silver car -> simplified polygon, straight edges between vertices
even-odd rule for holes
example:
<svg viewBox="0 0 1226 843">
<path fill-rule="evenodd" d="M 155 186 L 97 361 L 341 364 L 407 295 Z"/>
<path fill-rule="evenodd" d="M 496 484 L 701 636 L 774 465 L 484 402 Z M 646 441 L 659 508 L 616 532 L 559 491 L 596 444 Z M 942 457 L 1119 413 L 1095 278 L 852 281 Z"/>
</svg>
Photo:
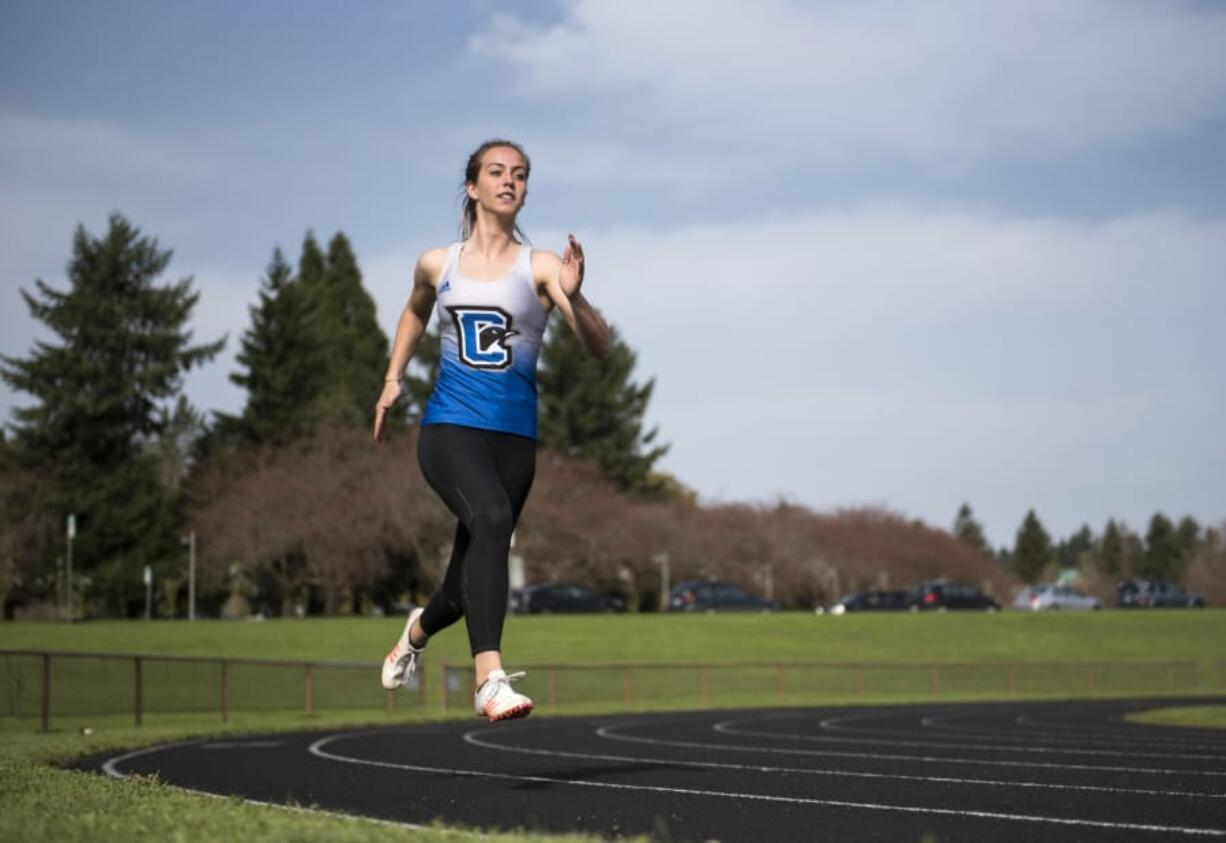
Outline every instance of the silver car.
<svg viewBox="0 0 1226 843">
<path fill-rule="evenodd" d="M 1051 584 L 1041 584 L 1028 587 L 1021 592 L 1013 602 L 1013 608 L 1036 611 L 1053 610 L 1096 610 L 1102 608 L 1101 601 L 1070 586 Z"/>
</svg>

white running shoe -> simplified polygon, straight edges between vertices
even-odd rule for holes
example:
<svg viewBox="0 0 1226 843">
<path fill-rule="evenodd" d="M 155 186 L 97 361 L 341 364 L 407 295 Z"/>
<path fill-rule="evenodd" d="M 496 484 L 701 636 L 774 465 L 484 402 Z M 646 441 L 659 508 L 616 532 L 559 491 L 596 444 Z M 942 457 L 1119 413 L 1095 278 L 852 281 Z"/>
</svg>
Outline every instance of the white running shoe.
<svg viewBox="0 0 1226 843">
<path fill-rule="evenodd" d="M 477 715 L 487 717 L 491 722 L 524 718 L 534 709 L 532 699 L 511 689 L 511 682 L 524 676 L 525 672 L 519 672 L 508 675 L 502 669 L 491 672 L 474 696 L 474 704 Z"/>
<path fill-rule="evenodd" d="M 424 648 L 414 647 L 410 642 L 410 629 L 424 611 L 422 607 L 412 611 L 396 644 L 387 655 L 382 667 L 381 683 L 386 690 L 395 690 L 404 686 L 415 671 L 418 659 Z"/>
</svg>

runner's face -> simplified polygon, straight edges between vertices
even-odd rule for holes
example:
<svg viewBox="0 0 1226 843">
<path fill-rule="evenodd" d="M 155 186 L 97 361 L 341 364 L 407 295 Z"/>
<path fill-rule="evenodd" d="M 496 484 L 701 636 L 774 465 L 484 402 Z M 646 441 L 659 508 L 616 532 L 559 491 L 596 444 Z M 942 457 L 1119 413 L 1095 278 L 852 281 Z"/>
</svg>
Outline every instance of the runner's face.
<svg viewBox="0 0 1226 843">
<path fill-rule="evenodd" d="M 483 154 L 477 182 L 466 184 L 467 195 L 486 209 L 497 214 L 515 216 L 522 206 L 527 192 L 527 172 L 522 156 L 511 147 L 492 147 Z"/>
</svg>

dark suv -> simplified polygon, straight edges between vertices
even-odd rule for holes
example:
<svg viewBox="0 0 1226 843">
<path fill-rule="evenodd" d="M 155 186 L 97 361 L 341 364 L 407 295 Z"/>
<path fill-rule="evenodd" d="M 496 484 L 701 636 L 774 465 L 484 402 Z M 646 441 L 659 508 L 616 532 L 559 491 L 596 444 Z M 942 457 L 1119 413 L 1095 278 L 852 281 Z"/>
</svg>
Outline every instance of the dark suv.
<svg viewBox="0 0 1226 843">
<path fill-rule="evenodd" d="M 1117 606 L 1121 608 L 1158 608 L 1162 607 L 1195 608 L 1204 607 L 1205 603 L 1202 597 L 1186 592 L 1177 584 L 1162 580 L 1141 579 L 1121 582 L 1117 588 Z"/>
<path fill-rule="evenodd" d="M 996 601 L 976 587 L 960 582 L 943 579 L 920 582 L 912 591 L 909 600 L 909 607 L 912 611 L 968 609 L 996 611 L 1001 607 Z"/>
<path fill-rule="evenodd" d="M 669 611 L 770 611 L 778 608 L 778 604 L 774 601 L 752 595 L 735 585 L 718 581 L 687 581 L 679 584 L 671 590 L 668 606 Z"/>
<path fill-rule="evenodd" d="M 582 613 L 618 612 L 625 611 L 624 601 L 617 597 L 600 595 L 583 586 L 561 583 L 550 583 L 525 586 L 511 592 L 511 612 L 518 614 Z"/>
</svg>

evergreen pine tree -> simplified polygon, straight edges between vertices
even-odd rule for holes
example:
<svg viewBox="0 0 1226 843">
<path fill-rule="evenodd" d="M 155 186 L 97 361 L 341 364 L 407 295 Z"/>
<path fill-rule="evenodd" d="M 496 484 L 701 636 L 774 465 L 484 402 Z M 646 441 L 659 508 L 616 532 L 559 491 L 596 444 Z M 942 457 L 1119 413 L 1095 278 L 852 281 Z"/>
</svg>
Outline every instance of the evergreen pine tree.
<svg viewBox="0 0 1226 843">
<path fill-rule="evenodd" d="M 167 422 L 164 405 L 180 391 L 183 372 L 216 356 L 225 340 L 193 346 L 187 324 L 198 298 L 190 277 L 169 286 L 156 286 L 172 255 L 118 214 L 111 215 L 105 237 L 95 239 L 79 225 L 74 235 L 68 291 L 60 291 L 36 279 L 36 294 L 21 290 L 30 312 L 60 338 L 58 342 L 38 342 L 27 359 L 5 357 L 0 368 L 8 384 L 37 398 L 36 405 L 15 410 L 14 445 L 22 461 L 52 477 L 54 506 L 60 518 L 74 512 L 79 529 L 74 545 L 75 567 L 93 581 L 93 594 L 106 598 L 112 609 L 121 611 L 140 598 L 142 566 L 177 554 L 175 501 L 158 482 L 156 461 L 144 451 L 144 444 L 156 437 Z"/>
<path fill-rule="evenodd" d="M 1196 519 L 1190 516 L 1184 516 L 1179 522 L 1176 528 L 1176 535 L 1182 559 L 1185 564 L 1195 555 L 1202 542 L 1202 529 Z"/>
<path fill-rule="evenodd" d="M 156 439 L 146 443 L 145 452 L 154 458 L 159 480 L 163 488 L 171 492 L 178 491 L 189 472 L 194 460 L 196 443 L 207 434 L 207 425 L 204 415 L 192 405 L 185 396 L 180 394 L 172 411 L 163 411 L 161 429 Z"/>
<path fill-rule="evenodd" d="M 1125 541 L 1124 532 L 1114 519 L 1108 519 L 1102 538 L 1098 544 L 1096 557 L 1099 568 L 1106 574 L 1117 577 L 1122 576 L 1128 571 L 1128 556 Z"/>
<path fill-rule="evenodd" d="M 1137 571 L 1140 576 L 1164 579 L 1177 579 L 1182 572 L 1182 549 L 1173 522 L 1160 512 L 1156 512 L 1151 519 L 1145 541 L 1145 551 Z"/>
<path fill-rule="evenodd" d="M 237 360 L 244 370 L 230 375 L 231 381 L 247 389 L 247 400 L 240 418 L 219 415 L 220 427 L 234 432 L 239 441 L 250 444 L 287 442 L 311 431 L 303 408 L 316 390 L 317 369 L 313 364 L 315 350 L 305 332 L 305 306 L 299 285 L 280 249 L 276 247 L 261 285 L 258 305 L 250 306 L 251 325 L 243 334 Z"/>
<path fill-rule="evenodd" d="M 347 426 L 365 427 L 370 424 L 375 401 L 380 394 L 389 351 L 388 341 L 377 323 L 374 302 L 362 285 L 361 274 L 347 238 L 339 231 L 330 242 L 326 258 L 320 253 L 312 235 L 308 233 L 299 267 L 299 281 L 306 305 L 305 334 L 307 340 L 318 353 L 319 390 L 313 392 L 305 413 L 309 423 L 337 423 Z"/>
<path fill-rule="evenodd" d="M 1141 536 L 1130 530 L 1125 530 L 1123 537 L 1125 550 L 1125 569 L 1136 576 L 1144 576 L 1143 572 L 1145 564 L 1144 560 L 1146 551 L 1145 544 Z"/>
<path fill-rule="evenodd" d="M 598 466 L 603 474 L 633 493 L 645 497 L 662 496 L 673 486 L 652 472 L 654 464 L 668 449 L 668 445 L 654 445 L 659 428 L 643 432 L 643 417 L 654 388 L 654 378 L 640 386 L 630 380 L 637 356 L 612 327 L 609 357 L 602 361 L 590 355 L 567 325 L 557 322 L 548 333 L 541 352 L 539 420 L 539 434 L 542 444 Z"/>
<path fill-rule="evenodd" d="M 1082 567 L 1082 562 L 1093 554 L 1096 543 L 1092 531 L 1088 525 L 1084 524 L 1079 530 L 1067 539 L 1058 543 L 1056 550 L 1056 561 L 1061 569 L 1078 569 Z"/>
<path fill-rule="evenodd" d="M 1054 559 L 1050 536 L 1042 525 L 1033 509 L 1030 509 L 1017 533 L 1015 546 L 1011 559 L 1015 573 L 1027 583 L 1036 583 L 1046 567 Z"/>
<path fill-rule="evenodd" d="M 298 278 L 304 287 L 312 289 L 322 285 L 326 269 L 326 259 L 315 238 L 313 231 L 308 230 L 305 236 L 299 261 Z"/>
<path fill-rule="evenodd" d="M 975 519 L 969 503 L 963 503 L 959 510 L 954 523 L 953 531 L 955 536 L 986 555 L 991 555 L 991 551 L 983 532 L 982 525 Z"/>
</svg>

